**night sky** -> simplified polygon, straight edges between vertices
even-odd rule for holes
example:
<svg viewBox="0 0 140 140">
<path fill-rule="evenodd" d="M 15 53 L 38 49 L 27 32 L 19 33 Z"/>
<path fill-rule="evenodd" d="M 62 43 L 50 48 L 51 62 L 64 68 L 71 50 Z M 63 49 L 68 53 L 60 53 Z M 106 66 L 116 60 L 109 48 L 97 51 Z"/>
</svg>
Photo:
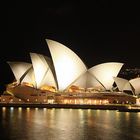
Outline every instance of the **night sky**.
<svg viewBox="0 0 140 140">
<path fill-rule="evenodd" d="M 7 4 L 5 4 L 2 12 L 3 16 L 1 18 L 2 24 L 2 36 L 0 56 L 0 94 L 5 88 L 6 84 L 10 83 L 14 78 L 13 74 L 9 66 L 6 62 L 9 61 L 22 61 L 31 62 L 30 59 L 29 52 L 41 53 L 45 55 L 50 56 L 49 50 L 45 41 L 46 38 L 50 39 L 55 40 L 65 45 L 74 51 L 84 62 L 89 68 L 97 64 L 105 62 L 121 62 L 125 63 L 125 66 L 129 68 L 140 68 L 140 25 L 139 21 L 140 17 L 139 12 L 139 4 L 134 2 L 128 3 L 129 2 L 124 3 L 116 1 L 111 2 L 106 0 L 97 0 L 90 2 L 86 1 L 80 2 L 66 1 L 60 0 L 54 1 L 52 0 L 51 2 L 41 3 L 41 1 L 38 3 L 34 1 L 26 3 L 21 1 Z"/>
</svg>

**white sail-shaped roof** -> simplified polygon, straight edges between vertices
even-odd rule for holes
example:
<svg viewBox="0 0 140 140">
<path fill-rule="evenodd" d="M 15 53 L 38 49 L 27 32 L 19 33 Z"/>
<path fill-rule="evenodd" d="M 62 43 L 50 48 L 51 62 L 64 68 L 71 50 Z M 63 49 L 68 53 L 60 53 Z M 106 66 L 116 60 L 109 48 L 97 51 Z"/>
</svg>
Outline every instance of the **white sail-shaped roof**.
<svg viewBox="0 0 140 140">
<path fill-rule="evenodd" d="M 33 67 L 32 67 L 27 71 L 26 71 L 25 75 L 22 77 L 21 82 L 21 83 L 25 83 L 23 82 L 28 83 L 29 83 L 33 85 L 35 88 L 36 84 L 35 77 Z"/>
<path fill-rule="evenodd" d="M 134 89 L 130 82 L 128 81 L 124 86 L 123 91 L 131 91 L 133 95 L 135 94 L 134 91 Z"/>
<path fill-rule="evenodd" d="M 132 79 L 129 81 L 133 87 L 134 89 L 135 95 L 136 95 L 140 94 L 140 78 L 135 78 L 133 79 Z"/>
<path fill-rule="evenodd" d="M 113 89 L 112 88 L 112 84 L 113 86 L 114 81 L 113 77 L 117 77 L 118 74 L 123 65 L 123 63 L 111 62 L 107 62 L 109 63 L 105 63 L 94 66 L 88 70 L 89 72 L 95 76 L 97 80 L 99 80 L 106 89 L 107 90 Z"/>
<path fill-rule="evenodd" d="M 64 90 L 74 81 L 81 75 L 86 72 L 87 69 L 85 65 L 79 57 L 71 50 L 62 44 L 55 41 L 46 39 L 46 41 L 48 45 L 53 61 L 57 78 L 58 86 L 59 90 L 62 91 Z"/>
<path fill-rule="evenodd" d="M 87 71 L 87 81 L 86 85 L 87 83 L 87 88 L 96 88 L 99 87 L 97 88 L 101 87 L 99 88 L 105 90 L 104 86 L 94 77 L 96 76 L 94 76 L 90 73 Z"/>
<path fill-rule="evenodd" d="M 32 64 L 24 62 L 8 62 L 9 66 L 10 64 L 10 68 L 11 68 L 13 73 L 15 77 L 18 82 L 21 82 L 20 78 L 32 67 Z"/>
<path fill-rule="evenodd" d="M 119 91 L 123 91 L 124 88 L 126 84 L 126 83 L 130 82 L 128 80 L 123 78 L 117 77 L 113 77 L 114 80 L 119 90 Z"/>
<path fill-rule="evenodd" d="M 47 62 L 43 55 L 38 54 L 34 53 L 30 53 L 31 59 L 33 65 L 35 77 L 36 83 L 37 88 L 39 88 L 44 85 L 49 85 L 57 87 L 56 86 L 56 85 L 54 77 L 50 68 L 49 67 L 48 63 Z"/>
<path fill-rule="evenodd" d="M 36 85 L 38 89 L 41 85 L 42 80 L 46 73 L 47 73 L 48 69 L 48 68 L 45 63 L 43 59 L 43 56 L 35 53 L 30 53 L 30 55 L 33 67 L 34 71 L 36 84 Z"/>
<path fill-rule="evenodd" d="M 89 88 L 100 87 L 104 89 L 104 88 L 96 79 L 96 78 L 87 71 L 88 72 L 86 72 L 79 77 L 74 83 L 71 84 L 74 85 L 84 88 Z"/>
<path fill-rule="evenodd" d="M 49 70 L 47 75 L 50 77 L 53 77 L 49 79 L 49 80 L 54 81 L 53 83 L 51 82 L 52 86 L 55 86 L 57 90 L 58 89 L 58 85 L 57 85 L 57 78 L 56 78 L 55 68 L 54 68 L 54 65 L 52 59 L 46 56 L 44 56 L 45 59 L 49 67 Z M 47 84 L 50 85 L 50 83 Z M 50 72 L 49 71 L 50 71 Z M 50 73 L 50 74 L 49 73 Z M 49 75 L 48 74 L 49 74 Z M 50 76 L 49 75 L 50 75 Z M 47 81 L 48 81 L 48 80 Z"/>
<path fill-rule="evenodd" d="M 47 73 L 42 80 L 41 85 L 42 86 L 46 85 L 55 87 L 57 90 L 57 87 L 54 77 L 50 68 L 49 68 Z"/>
<path fill-rule="evenodd" d="M 73 85 L 83 88 L 86 88 L 87 86 L 87 73 L 86 73 L 82 74 L 82 75 L 78 77 L 79 78 L 75 80 L 70 86 Z"/>
</svg>

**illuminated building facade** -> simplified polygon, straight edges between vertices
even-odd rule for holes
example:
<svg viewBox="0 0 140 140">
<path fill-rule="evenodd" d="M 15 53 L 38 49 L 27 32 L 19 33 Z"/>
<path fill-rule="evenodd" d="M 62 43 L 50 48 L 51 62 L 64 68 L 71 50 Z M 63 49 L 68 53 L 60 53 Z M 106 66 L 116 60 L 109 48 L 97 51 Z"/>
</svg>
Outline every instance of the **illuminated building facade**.
<svg viewBox="0 0 140 140">
<path fill-rule="evenodd" d="M 7 85 L 7 89 L 1 97 L 1 101 L 26 102 L 30 102 L 53 103 L 76 104 L 106 104 L 115 102 L 118 103 L 135 103 L 135 98 L 124 93 L 123 92 L 122 82 L 126 87 L 126 83 L 131 83 L 136 90 L 136 94 L 138 94 L 140 89 L 138 89 L 137 80 L 127 82 L 127 81 L 121 79 L 117 79 L 117 75 L 118 75 L 121 69 L 124 64 L 117 62 L 109 62 L 97 65 L 92 67 L 88 69 L 78 55 L 68 48 L 62 44 L 58 42 L 52 40 L 46 39 L 50 52 L 51 58 L 48 57 L 41 54 L 34 53 L 30 53 L 31 63 L 23 62 L 8 62 L 13 73 L 15 77 L 16 81 Z M 115 81 L 118 88 L 121 93 L 115 93 L 113 85 Z"/>
</svg>

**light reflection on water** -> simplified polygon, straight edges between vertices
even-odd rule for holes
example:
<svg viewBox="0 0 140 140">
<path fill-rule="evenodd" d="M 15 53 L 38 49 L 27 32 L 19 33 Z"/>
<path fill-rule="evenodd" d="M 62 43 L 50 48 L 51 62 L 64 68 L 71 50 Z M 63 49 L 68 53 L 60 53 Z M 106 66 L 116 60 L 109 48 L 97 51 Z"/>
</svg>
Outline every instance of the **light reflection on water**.
<svg viewBox="0 0 140 140">
<path fill-rule="evenodd" d="M 105 110 L 93 110 L 89 109 L 85 110 L 79 109 L 62 109 L 30 108 L 8 108 L 2 107 L 4 108 L 0 108 L 0 140 L 8 139 L 11 140 L 40 140 L 38 139 L 45 140 L 101 140 L 117 140 L 132 139 L 136 139 L 134 140 L 140 139 L 139 131 L 140 125 L 140 113 L 119 112 L 115 111 Z"/>
</svg>

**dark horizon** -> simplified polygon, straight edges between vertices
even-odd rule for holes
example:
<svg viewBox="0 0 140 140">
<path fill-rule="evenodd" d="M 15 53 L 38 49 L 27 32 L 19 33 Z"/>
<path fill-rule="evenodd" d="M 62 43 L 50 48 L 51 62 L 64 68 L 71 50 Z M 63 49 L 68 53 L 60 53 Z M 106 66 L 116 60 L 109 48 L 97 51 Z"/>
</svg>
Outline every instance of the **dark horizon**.
<svg viewBox="0 0 140 140">
<path fill-rule="evenodd" d="M 61 0 L 60 2 L 50 2 L 46 4 L 40 2 L 29 3 L 28 4 L 24 3 L 17 2 L 11 5 L 4 13 L 4 29 L 2 33 L 2 40 L 1 45 L 3 49 L 1 50 L 0 69 L 1 76 L 0 81 L 0 92 L 5 88 L 5 85 L 12 81 L 14 77 L 10 68 L 6 62 L 9 61 L 23 61 L 30 62 L 29 52 L 41 53 L 45 55 L 50 56 L 49 50 L 45 41 L 46 38 L 50 39 L 55 40 L 65 45 L 75 52 L 84 62 L 87 66 L 89 68 L 98 64 L 106 62 L 120 62 L 125 63 L 126 67 L 131 68 L 140 68 L 139 56 L 140 36 L 140 26 L 139 21 L 138 8 L 137 4 L 131 3 L 120 3 L 101 1 L 92 3 L 86 2 L 81 2 L 77 3 L 71 2 L 65 2 Z"/>
</svg>

